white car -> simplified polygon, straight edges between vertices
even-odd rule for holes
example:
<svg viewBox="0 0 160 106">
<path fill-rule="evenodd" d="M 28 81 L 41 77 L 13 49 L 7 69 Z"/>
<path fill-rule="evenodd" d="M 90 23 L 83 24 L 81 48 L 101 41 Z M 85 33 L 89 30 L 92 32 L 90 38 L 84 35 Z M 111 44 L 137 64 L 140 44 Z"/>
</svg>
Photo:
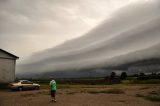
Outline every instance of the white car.
<svg viewBox="0 0 160 106">
<path fill-rule="evenodd" d="M 38 90 L 40 87 L 40 85 L 27 80 L 20 80 L 13 83 L 10 83 L 9 86 L 10 89 L 13 90 L 17 90 L 21 91 L 24 90 L 33 89 Z"/>
</svg>

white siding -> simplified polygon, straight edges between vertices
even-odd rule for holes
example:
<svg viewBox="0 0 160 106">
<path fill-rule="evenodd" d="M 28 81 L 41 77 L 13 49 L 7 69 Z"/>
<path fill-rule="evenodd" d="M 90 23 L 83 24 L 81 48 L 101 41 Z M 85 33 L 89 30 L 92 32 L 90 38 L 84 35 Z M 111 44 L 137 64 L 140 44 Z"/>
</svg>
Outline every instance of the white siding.
<svg viewBox="0 0 160 106">
<path fill-rule="evenodd" d="M 6 83 L 13 82 L 15 79 L 15 60 L 10 59 L 6 59 L 0 58 L 0 83 Z"/>
</svg>

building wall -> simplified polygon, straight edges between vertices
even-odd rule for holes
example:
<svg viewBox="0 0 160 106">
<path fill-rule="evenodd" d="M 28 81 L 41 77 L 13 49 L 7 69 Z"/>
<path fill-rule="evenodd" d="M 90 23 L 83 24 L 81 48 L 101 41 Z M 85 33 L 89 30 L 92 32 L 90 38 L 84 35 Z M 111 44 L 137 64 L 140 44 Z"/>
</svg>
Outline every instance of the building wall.
<svg viewBox="0 0 160 106">
<path fill-rule="evenodd" d="M 0 58 L 0 83 L 6 83 L 13 82 L 15 79 L 15 60 L 11 59 L 8 59 Z"/>
</svg>

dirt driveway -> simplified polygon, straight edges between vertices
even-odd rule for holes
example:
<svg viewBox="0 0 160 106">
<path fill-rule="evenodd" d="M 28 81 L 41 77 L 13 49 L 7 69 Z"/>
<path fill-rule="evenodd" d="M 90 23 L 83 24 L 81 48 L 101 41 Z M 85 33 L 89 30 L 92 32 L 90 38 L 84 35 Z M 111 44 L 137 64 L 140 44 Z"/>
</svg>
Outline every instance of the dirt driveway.
<svg viewBox="0 0 160 106">
<path fill-rule="evenodd" d="M 77 88 L 58 89 L 57 94 L 57 101 L 56 103 L 52 103 L 50 99 L 49 90 L 45 89 L 43 89 L 36 91 L 20 91 L 22 92 L 16 91 L 7 91 L 9 90 L 4 91 L 0 91 L 0 106 L 160 106 L 160 102 L 155 102 L 145 99 L 145 96 L 148 96 L 157 95 L 156 91 L 160 90 L 160 85 L 121 85 L 111 86 L 113 85 L 107 86 L 108 85 L 104 86 L 94 87 L 86 88 L 88 87 L 78 88 Z"/>
</svg>

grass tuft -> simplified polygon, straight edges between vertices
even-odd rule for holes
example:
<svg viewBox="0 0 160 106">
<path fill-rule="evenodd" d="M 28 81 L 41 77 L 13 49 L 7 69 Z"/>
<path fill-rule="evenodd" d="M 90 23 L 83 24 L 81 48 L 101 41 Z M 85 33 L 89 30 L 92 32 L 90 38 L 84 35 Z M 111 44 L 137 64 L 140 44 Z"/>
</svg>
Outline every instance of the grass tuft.
<svg viewBox="0 0 160 106">
<path fill-rule="evenodd" d="M 124 94 L 124 91 L 120 89 L 110 89 L 106 92 L 108 93 L 113 94 Z"/>
<path fill-rule="evenodd" d="M 160 95 L 156 96 L 146 96 L 145 99 L 155 102 L 160 102 Z"/>
<path fill-rule="evenodd" d="M 95 91 L 88 91 L 88 93 L 95 94 L 103 93 L 110 94 L 125 94 L 123 93 L 125 92 L 120 89 L 110 89 L 108 90 Z"/>
<path fill-rule="evenodd" d="M 141 87 L 140 90 L 145 90 L 151 88 L 149 87 Z"/>
<path fill-rule="evenodd" d="M 157 89 L 159 90 L 149 92 L 149 94 L 145 96 L 140 94 L 136 94 L 136 97 L 141 97 L 147 100 L 154 102 L 160 102 L 160 89 Z"/>
<path fill-rule="evenodd" d="M 67 95 L 73 95 L 77 92 L 68 92 Z"/>
<path fill-rule="evenodd" d="M 144 95 L 140 94 L 136 94 L 136 97 L 144 97 Z"/>
</svg>

